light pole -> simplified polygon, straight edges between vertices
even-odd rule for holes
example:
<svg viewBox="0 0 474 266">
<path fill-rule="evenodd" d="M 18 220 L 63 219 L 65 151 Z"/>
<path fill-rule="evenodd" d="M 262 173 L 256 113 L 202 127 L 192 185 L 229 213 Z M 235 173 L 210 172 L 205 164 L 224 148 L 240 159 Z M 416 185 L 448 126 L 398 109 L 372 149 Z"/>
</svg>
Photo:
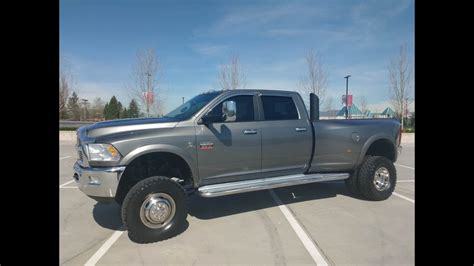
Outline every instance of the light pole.
<svg viewBox="0 0 474 266">
<path fill-rule="evenodd" d="M 87 104 L 88 100 L 86 99 L 80 99 L 83 101 L 84 107 L 84 120 L 88 119 L 87 118 L 87 111 L 86 107 L 87 109 Z"/>
<path fill-rule="evenodd" d="M 148 100 L 150 89 L 150 78 L 151 74 L 147 72 L 148 73 L 144 73 L 147 75 L 147 91 L 145 95 L 145 98 L 147 110 L 147 119 L 149 116 L 149 98 Z"/>
<path fill-rule="evenodd" d="M 405 100 L 405 109 L 404 111 L 405 121 L 408 122 L 408 97 L 406 97 Z M 404 125 L 403 117 L 402 115 L 402 121 Z M 402 127 L 403 129 L 403 126 Z"/>
<path fill-rule="evenodd" d="M 346 80 L 346 96 L 345 101 L 346 101 L 345 105 L 346 103 L 345 114 L 345 118 L 348 119 L 348 80 L 350 76 L 351 78 L 351 75 L 346 75 L 348 76 L 344 77 Z"/>
</svg>

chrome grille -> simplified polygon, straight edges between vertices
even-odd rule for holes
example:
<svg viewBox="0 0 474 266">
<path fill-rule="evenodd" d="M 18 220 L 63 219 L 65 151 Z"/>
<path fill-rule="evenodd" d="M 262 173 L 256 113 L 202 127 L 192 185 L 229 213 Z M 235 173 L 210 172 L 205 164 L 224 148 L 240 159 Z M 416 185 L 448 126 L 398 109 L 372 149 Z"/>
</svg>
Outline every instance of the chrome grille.
<svg viewBox="0 0 474 266">
<path fill-rule="evenodd" d="M 78 159 L 81 161 L 83 161 L 83 153 L 81 148 L 79 146 L 78 151 Z"/>
</svg>

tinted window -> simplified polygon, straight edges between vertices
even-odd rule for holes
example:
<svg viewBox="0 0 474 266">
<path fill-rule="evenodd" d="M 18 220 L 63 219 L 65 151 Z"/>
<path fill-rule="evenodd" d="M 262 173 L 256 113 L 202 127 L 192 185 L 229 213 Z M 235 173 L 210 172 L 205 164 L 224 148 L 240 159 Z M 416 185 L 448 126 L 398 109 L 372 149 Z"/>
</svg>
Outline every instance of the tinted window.
<svg viewBox="0 0 474 266">
<path fill-rule="evenodd" d="M 262 96 L 261 98 L 263 106 L 264 116 L 265 120 L 291 120 L 298 119 L 298 113 L 296 107 L 292 98 L 291 97 L 275 96 Z"/>
<path fill-rule="evenodd" d="M 172 118 L 180 120 L 184 120 L 188 119 L 222 92 L 213 92 L 211 93 L 207 93 L 196 96 L 189 100 L 185 103 L 181 105 L 174 110 L 164 116 L 166 118 Z"/>
<path fill-rule="evenodd" d="M 209 114 L 214 115 L 221 115 L 222 113 L 222 105 L 224 101 L 235 101 L 236 103 L 236 122 L 254 121 L 255 119 L 254 111 L 253 96 L 249 95 L 244 95 L 240 96 L 236 96 L 228 98 L 223 101 L 213 108 L 209 113 Z"/>
</svg>

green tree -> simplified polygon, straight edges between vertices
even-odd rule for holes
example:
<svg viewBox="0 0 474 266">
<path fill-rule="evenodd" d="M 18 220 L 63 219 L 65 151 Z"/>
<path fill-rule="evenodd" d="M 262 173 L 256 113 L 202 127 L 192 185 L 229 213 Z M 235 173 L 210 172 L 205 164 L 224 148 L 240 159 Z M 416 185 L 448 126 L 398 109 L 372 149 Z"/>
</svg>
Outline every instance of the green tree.
<svg viewBox="0 0 474 266">
<path fill-rule="evenodd" d="M 128 117 L 133 118 L 138 118 L 140 115 L 139 107 L 138 107 L 137 103 L 133 98 L 129 104 L 128 113 Z"/>
<path fill-rule="evenodd" d="M 129 114 L 128 113 L 127 108 L 123 108 L 122 112 L 121 113 L 120 118 L 129 118 Z"/>
<path fill-rule="evenodd" d="M 108 120 L 107 119 L 108 115 L 108 103 L 106 103 L 103 110 L 103 115 L 104 119 Z"/>
<path fill-rule="evenodd" d="M 104 110 L 104 118 L 107 120 L 118 119 L 120 118 L 121 106 L 121 105 L 117 100 L 115 96 L 112 96 L 111 100 L 109 102 Z"/>
<path fill-rule="evenodd" d="M 68 109 L 72 115 L 72 119 L 76 121 L 80 120 L 81 114 L 81 109 L 78 102 L 79 102 L 79 99 L 76 93 L 74 91 L 72 95 L 68 100 Z"/>
<path fill-rule="evenodd" d="M 415 112 L 413 112 L 411 118 L 410 119 L 410 123 L 414 130 L 415 130 Z"/>
</svg>

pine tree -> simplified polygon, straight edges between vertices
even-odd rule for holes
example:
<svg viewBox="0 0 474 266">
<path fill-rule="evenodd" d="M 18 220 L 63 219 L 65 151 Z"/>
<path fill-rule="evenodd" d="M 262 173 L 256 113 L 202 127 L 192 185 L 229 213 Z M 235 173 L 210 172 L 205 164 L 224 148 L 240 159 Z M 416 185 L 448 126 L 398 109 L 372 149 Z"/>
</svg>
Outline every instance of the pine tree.
<svg viewBox="0 0 474 266">
<path fill-rule="evenodd" d="M 121 119 L 125 118 L 129 118 L 129 114 L 128 113 L 127 108 L 123 108 L 123 109 L 120 116 Z"/>
<path fill-rule="evenodd" d="M 108 103 L 106 103 L 103 110 L 103 116 L 105 120 L 108 120 Z"/>
<path fill-rule="evenodd" d="M 104 110 L 104 116 L 106 120 L 116 119 L 120 118 L 120 114 L 121 110 L 120 111 L 121 103 L 120 106 L 115 96 L 112 96 L 112 97 L 108 104 Z"/>
<path fill-rule="evenodd" d="M 68 110 L 71 112 L 73 120 L 77 121 L 80 120 L 81 112 L 80 108 L 79 103 L 78 104 L 79 99 L 76 93 L 74 91 L 72 95 L 68 100 Z"/>
<path fill-rule="evenodd" d="M 123 107 L 120 101 L 118 101 L 118 105 L 119 115 L 118 117 L 119 119 L 123 110 Z"/>
<path fill-rule="evenodd" d="M 138 118 L 140 116 L 140 112 L 137 104 L 135 100 L 133 98 L 129 104 L 128 112 L 128 116 L 131 118 Z"/>
</svg>

